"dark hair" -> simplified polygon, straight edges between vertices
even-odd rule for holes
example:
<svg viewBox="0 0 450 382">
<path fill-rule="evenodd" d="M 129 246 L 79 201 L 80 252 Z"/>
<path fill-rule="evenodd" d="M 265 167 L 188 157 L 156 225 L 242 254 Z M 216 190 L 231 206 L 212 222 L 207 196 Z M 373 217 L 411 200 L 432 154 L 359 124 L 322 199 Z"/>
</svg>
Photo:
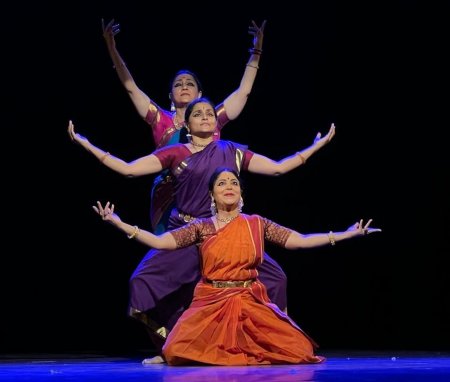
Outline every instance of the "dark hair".
<svg viewBox="0 0 450 382">
<path fill-rule="evenodd" d="M 196 83 L 199 90 L 199 91 L 203 92 L 203 89 L 201 84 L 196 74 L 186 69 L 181 69 L 175 74 L 170 83 L 170 88 L 169 90 L 171 93 L 172 89 L 172 88 L 176 78 L 180 75 L 182 74 L 186 74 L 191 75 L 194 79 Z"/>
<path fill-rule="evenodd" d="M 243 190 L 242 181 L 239 174 L 237 170 L 228 167 L 224 167 L 223 166 L 216 168 L 216 169 L 210 178 L 208 188 L 209 186 L 209 191 L 212 192 L 216 181 L 220 174 L 224 172 L 229 172 L 233 174 L 237 179 L 239 182 L 241 189 L 241 193 Z"/>
<path fill-rule="evenodd" d="M 190 102 L 185 111 L 185 120 L 187 124 L 189 120 L 189 118 L 195 105 L 199 103 L 207 103 L 213 108 L 216 119 L 217 119 L 217 114 L 214 103 L 207 98 L 205 97 L 200 97 L 202 98 L 198 98 Z"/>
</svg>

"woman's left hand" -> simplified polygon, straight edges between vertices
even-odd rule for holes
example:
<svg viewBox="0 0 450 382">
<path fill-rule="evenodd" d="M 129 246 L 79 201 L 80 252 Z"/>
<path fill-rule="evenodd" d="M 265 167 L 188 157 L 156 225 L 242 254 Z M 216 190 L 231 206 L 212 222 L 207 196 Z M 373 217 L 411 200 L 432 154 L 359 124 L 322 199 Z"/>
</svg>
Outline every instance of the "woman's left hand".
<svg viewBox="0 0 450 382">
<path fill-rule="evenodd" d="M 355 231 L 360 235 L 367 235 L 371 233 L 378 232 L 383 231 L 379 228 L 374 228 L 370 227 L 370 223 L 371 224 L 373 219 L 369 219 L 366 224 L 363 223 L 363 219 L 362 219 L 358 222 L 357 222 L 348 228 L 347 231 Z"/>
</svg>

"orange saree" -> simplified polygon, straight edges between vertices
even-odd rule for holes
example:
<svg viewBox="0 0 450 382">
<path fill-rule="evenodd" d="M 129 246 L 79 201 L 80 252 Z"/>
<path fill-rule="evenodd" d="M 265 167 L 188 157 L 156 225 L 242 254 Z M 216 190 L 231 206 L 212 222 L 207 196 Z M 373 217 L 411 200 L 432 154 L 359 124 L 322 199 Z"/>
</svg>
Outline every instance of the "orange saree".
<svg viewBox="0 0 450 382">
<path fill-rule="evenodd" d="M 203 241 L 200 248 L 203 279 L 197 284 L 191 305 L 183 314 L 170 333 L 164 346 L 163 353 L 169 365 L 180 365 L 198 363 L 217 365 L 254 365 L 316 363 L 322 362 L 325 358 L 314 355 L 314 343 L 290 318 L 271 303 L 267 295 L 265 286 L 258 280 L 256 266 L 261 263 L 264 250 L 264 239 L 268 239 L 283 246 L 289 234 L 289 230 L 257 215 L 248 216 L 243 214 L 216 232 L 211 219 L 203 219 L 180 229 L 174 235 L 177 242 L 183 245 L 190 241 Z"/>
</svg>

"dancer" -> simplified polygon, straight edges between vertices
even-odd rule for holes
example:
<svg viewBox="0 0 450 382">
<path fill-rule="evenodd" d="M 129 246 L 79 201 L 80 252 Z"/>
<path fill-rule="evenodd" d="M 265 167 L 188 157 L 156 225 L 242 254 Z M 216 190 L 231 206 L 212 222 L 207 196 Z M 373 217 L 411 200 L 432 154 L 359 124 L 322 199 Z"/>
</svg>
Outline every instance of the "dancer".
<svg viewBox="0 0 450 382">
<path fill-rule="evenodd" d="M 102 18 L 103 35 L 115 69 L 120 80 L 126 90 L 138 113 L 151 127 L 156 148 L 180 142 L 185 143 L 185 125 L 184 116 L 187 105 L 193 100 L 202 96 L 203 90 L 198 77 L 191 71 L 184 69 L 178 71 L 173 79 L 169 95 L 171 102 L 170 111 L 163 109 L 138 87 L 116 47 L 115 36 L 120 30 L 120 26 L 112 20 L 105 26 Z M 214 139 L 219 139 L 221 130 L 229 121 L 237 118 L 245 106 L 258 71 L 266 20 L 259 27 L 253 20 L 248 31 L 253 37 L 253 47 L 249 49 L 250 57 L 246 65 L 239 87 L 232 93 L 215 109 L 218 117 Z M 150 215 L 152 228 L 155 233 L 163 233 L 167 228 L 168 220 L 173 204 L 173 179 L 168 171 L 164 171 L 155 179 L 151 193 L 151 202 Z"/>
<path fill-rule="evenodd" d="M 95 156 L 102 164 L 123 175 L 130 177 L 156 173 L 169 168 L 175 179 L 174 187 L 176 207 L 172 210 L 169 223 L 171 229 L 185 225 L 195 218 L 211 217 L 211 200 L 208 191 L 208 183 L 211 175 L 217 167 L 222 166 L 272 176 L 284 174 L 302 165 L 315 153 L 331 141 L 335 134 L 334 124 L 323 138 L 319 132 L 312 145 L 279 161 L 275 161 L 264 156 L 252 152 L 242 145 L 227 141 L 213 139 L 217 117 L 214 106 L 208 99 L 202 98 L 193 101 L 186 110 L 186 118 L 191 137 L 189 143 L 171 145 L 157 150 L 151 154 L 128 163 L 95 146 L 84 137 L 76 133 L 73 124 L 69 122 L 68 131 L 71 139 Z M 193 289 L 200 276 L 198 262 L 198 251 L 195 244 L 185 248 L 169 251 L 150 250 L 141 262 L 130 279 L 130 315 L 146 324 L 155 334 L 152 339 L 156 346 L 161 345 L 167 334 L 182 312 L 190 304 Z M 260 279 L 265 283 L 271 300 L 282 310 L 286 310 L 286 278 L 280 267 L 265 253 L 265 260 L 258 268 Z"/>
<path fill-rule="evenodd" d="M 382 230 L 370 227 L 372 218 L 364 224 L 362 219 L 342 232 L 303 234 L 281 226 L 258 215 L 246 215 L 241 212 L 242 188 L 238 172 L 232 168 L 219 168 L 212 174 L 209 184 L 210 195 L 216 213 L 211 217 L 195 220 L 185 226 L 158 236 L 122 221 L 114 211 L 114 205 L 107 202 L 104 207 L 99 201 L 93 208 L 102 218 L 132 238 L 153 248 L 172 250 L 200 243 L 201 270 L 202 276 L 195 289 L 193 301 L 171 331 L 163 348 L 163 355 L 169 365 L 203 364 L 218 365 L 254 365 L 316 363 L 322 362 L 324 358 L 314 354 L 315 342 L 268 298 L 265 285 L 259 280 L 257 267 L 264 259 L 264 240 L 268 241 L 290 250 L 323 246 L 329 244 L 334 245 L 339 241 L 362 236 Z"/>
</svg>

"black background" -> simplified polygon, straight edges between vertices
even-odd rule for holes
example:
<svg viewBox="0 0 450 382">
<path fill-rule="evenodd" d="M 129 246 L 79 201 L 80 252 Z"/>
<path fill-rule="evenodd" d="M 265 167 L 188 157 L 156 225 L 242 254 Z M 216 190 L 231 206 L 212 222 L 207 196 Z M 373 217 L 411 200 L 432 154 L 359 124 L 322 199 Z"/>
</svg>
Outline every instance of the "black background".
<svg viewBox="0 0 450 382">
<path fill-rule="evenodd" d="M 319 249 L 290 251 L 269 246 L 267 250 L 283 267 L 289 279 L 288 309 L 293 319 L 325 349 L 346 348 L 365 349 L 450 350 L 449 270 L 445 264 L 449 254 L 449 163 L 445 140 L 448 128 L 448 54 L 449 30 L 446 1 L 304 1 L 290 7 L 280 0 L 265 8 L 254 2 L 76 2 L 58 5 L 17 3 L 3 18 L 4 109 L 7 113 L 3 128 L 4 199 L 1 336 L 1 352 L 102 351 L 131 351 L 152 346 L 141 327 L 126 317 L 129 277 L 147 249 L 100 221 L 90 207 L 98 200 L 112 200 L 124 220 L 148 229 L 149 193 L 153 176 L 130 180 L 115 174 L 70 141 L 66 131 L 69 118 L 73 120 L 77 130 L 98 146 L 129 161 L 154 150 L 150 129 L 139 117 L 115 73 L 101 33 L 101 18 L 114 18 L 122 25 L 116 43 L 139 87 L 160 105 L 169 108 L 169 82 L 177 70 L 185 67 L 199 74 L 206 95 L 218 104 L 237 87 L 249 56 L 251 37 L 246 31 L 253 18 L 258 24 L 267 19 L 262 59 L 253 91 L 241 116 L 226 127 L 221 137 L 249 145 L 252 150 L 277 160 L 311 144 L 317 132 L 326 133 L 332 121 L 336 124 L 336 138 L 304 166 L 278 178 L 244 174 L 246 188 L 244 213 L 257 213 L 304 233 L 343 230 L 360 218 L 374 218 L 373 226 L 383 228 L 383 233 Z"/>
</svg>

